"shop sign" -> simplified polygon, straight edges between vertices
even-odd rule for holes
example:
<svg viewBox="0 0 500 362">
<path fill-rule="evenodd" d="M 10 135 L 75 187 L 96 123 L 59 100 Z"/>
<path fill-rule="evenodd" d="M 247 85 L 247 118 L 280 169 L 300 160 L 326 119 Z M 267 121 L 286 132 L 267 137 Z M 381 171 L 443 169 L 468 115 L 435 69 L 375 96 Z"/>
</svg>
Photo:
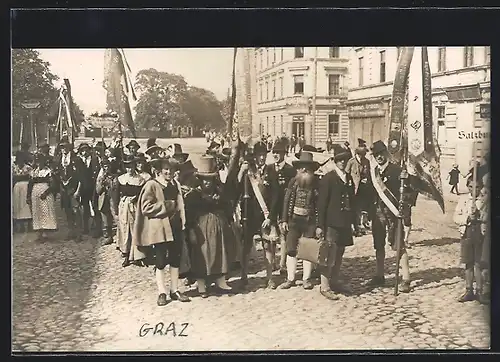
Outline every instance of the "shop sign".
<svg viewBox="0 0 500 362">
<path fill-rule="evenodd" d="M 300 96 L 298 97 L 293 97 L 287 100 L 287 108 L 288 114 L 309 114 L 309 101 L 307 97 Z"/>
<path fill-rule="evenodd" d="M 477 100 L 481 99 L 481 94 L 479 84 L 471 87 L 464 87 L 459 89 L 449 90 L 445 90 L 448 97 L 449 101 L 453 102 L 468 101 Z"/>
</svg>

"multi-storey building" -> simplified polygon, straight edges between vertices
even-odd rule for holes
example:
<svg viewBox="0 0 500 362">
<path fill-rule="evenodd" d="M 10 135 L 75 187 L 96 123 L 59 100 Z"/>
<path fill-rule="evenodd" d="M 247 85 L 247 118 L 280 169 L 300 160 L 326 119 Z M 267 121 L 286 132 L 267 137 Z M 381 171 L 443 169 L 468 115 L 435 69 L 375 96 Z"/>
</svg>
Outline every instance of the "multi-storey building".
<svg viewBox="0 0 500 362">
<path fill-rule="evenodd" d="M 443 157 L 451 158 L 461 165 L 466 165 L 472 156 L 471 143 L 457 143 L 457 135 L 460 130 L 481 129 L 489 129 L 490 113 L 490 48 L 483 46 L 466 47 L 428 47 L 428 54 L 432 78 L 432 92 L 434 129 Z M 386 140 L 388 136 L 389 116 L 392 88 L 400 51 L 398 47 L 350 47 L 349 52 L 349 93 L 348 102 L 350 139 L 353 144 L 358 136 L 370 143 L 378 139 Z M 476 148 L 478 155 L 484 152 L 488 145 L 478 142 Z"/>
<path fill-rule="evenodd" d="M 251 71 L 255 89 L 252 93 L 254 100 L 252 126 L 254 135 L 261 134 L 269 134 L 274 137 L 285 134 L 289 137 L 293 135 L 299 136 L 304 135 L 307 143 L 323 147 L 329 134 L 332 134 L 334 141 L 341 143 L 349 138 L 349 126 L 346 103 L 347 99 L 348 48 L 334 47 L 275 47 L 271 48 L 252 48 Z"/>
</svg>

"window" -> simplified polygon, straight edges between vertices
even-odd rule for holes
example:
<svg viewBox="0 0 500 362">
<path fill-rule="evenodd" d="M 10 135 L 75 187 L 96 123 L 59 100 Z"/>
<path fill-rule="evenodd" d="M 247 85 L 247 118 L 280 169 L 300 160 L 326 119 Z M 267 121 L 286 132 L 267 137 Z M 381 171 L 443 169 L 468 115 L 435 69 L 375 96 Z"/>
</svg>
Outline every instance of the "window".
<svg viewBox="0 0 500 362">
<path fill-rule="evenodd" d="M 269 48 L 266 48 L 266 66 L 269 67 Z"/>
<path fill-rule="evenodd" d="M 339 95 L 340 93 L 340 75 L 335 74 L 332 74 L 328 75 L 328 95 L 331 96 Z"/>
<path fill-rule="evenodd" d="M 303 58 L 304 56 L 304 47 L 295 47 L 295 58 Z"/>
<path fill-rule="evenodd" d="M 259 100 L 262 101 L 263 101 L 263 93 L 262 84 L 259 84 Z"/>
<path fill-rule="evenodd" d="M 340 48 L 338 47 L 330 47 L 329 50 L 329 57 L 332 58 L 339 58 L 340 54 Z"/>
<path fill-rule="evenodd" d="M 358 59 L 358 63 L 359 81 L 359 86 L 363 86 L 363 81 L 364 65 L 363 63 L 364 59 L 365 58 L 361 57 L 359 58 Z"/>
<path fill-rule="evenodd" d="M 273 64 L 276 63 L 276 48 L 273 48 L 273 62 L 272 62 Z"/>
<path fill-rule="evenodd" d="M 438 50 L 438 72 L 442 72 L 446 71 L 446 47 L 439 47 Z"/>
<path fill-rule="evenodd" d="M 490 48 L 491 47 L 487 46 L 485 48 L 485 64 L 489 65 L 490 63 Z"/>
<path fill-rule="evenodd" d="M 270 99 L 269 98 L 269 83 L 267 82 L 265 82 L 266 90 L 266 100 Z"/>
<path fill-rule="evenodd" d="M 445 117 L 445 106 L 438 106 L 436 107 L 437 111 L 437 119 L 444 119 Z"/>
<path fill-rule="evenodd" d="M 281 47 L 281 59 L 279 60 L 283 61 L 284 57 L 284 49 L 285 48 Z"/>
<path fill-rule="evenodd" d="M 275 99 L 276 97 L 276 82 L 274 79 L 272 82 L 272 88 L 273 86 L 272 93 L 272 99 Z"/>
<path fill-rule="evenodd" d="M 298 75 L 294 76 L 294 94 L 304 94 L 304 79 L 303 75 Z"/>
<path fill-rule="evenodd" d="M 338 136 L 339 134 L 339 116 L 334 114 L 330 114 L 329 116 L 328 114 L 328 133 L 334 135 L 334 136 Z"/>
<path fill-rule="evenodd" d="M 380 52 L 380 82 L 382 83 L 386 81 L 386 59 L 385 54 L 386 54 L 385 50 Z"/>
<path fill-rule="evenodd" d="M 280 97 L 283 97 L 283 77 L 280 77 Z"/>
<path fill-rule="evenodd" d="M 464 47 L 464 67 L 469 67 L 473 66 L 474 62 L 473 55 L 473 51 L 474 47 Z"/>
</svg>

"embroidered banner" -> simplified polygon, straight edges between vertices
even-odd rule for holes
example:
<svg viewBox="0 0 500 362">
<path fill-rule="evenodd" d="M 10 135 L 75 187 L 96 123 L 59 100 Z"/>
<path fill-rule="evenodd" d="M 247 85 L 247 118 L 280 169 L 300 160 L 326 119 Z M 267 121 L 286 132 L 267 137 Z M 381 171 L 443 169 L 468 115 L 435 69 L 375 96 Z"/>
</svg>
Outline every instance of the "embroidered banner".
<svg viewBox="0 0 500 362">
<path fill-rule="evenodd" d="M 391 105 L 390 120 L 388 146 L 389 153 L 397 160 L 401 160 L 401 154 L 402 147 L 401 143 L 402 139 L 402 131 L 404 120 L 404 115 L 405 101 L 407 88 L 408 76 L 413 55 L 414 47 L 403 47 L 398 63 L 396 75 L 394 81 Z"/>
<path fill-rule="evenodd" d="M 408 106 L 407 134 L 408 154 L 408 172 L 412 175 L 416 176 L 416 180 L 413 182 L 412 186 L 421 193 L 437 201 L 444 214 L 445 213 L 440 166 L 440 150 L 437 140 L 434 136 L 433 130 L 431 80 L 431 74 L 428 59 L 427 47 L 423 47 L 417 51 L 421 54 L 415 53 L 415 64 L 412 64 L 411 70 L 409 76 L 409 92 L 410 96 Z"/>
</svg>

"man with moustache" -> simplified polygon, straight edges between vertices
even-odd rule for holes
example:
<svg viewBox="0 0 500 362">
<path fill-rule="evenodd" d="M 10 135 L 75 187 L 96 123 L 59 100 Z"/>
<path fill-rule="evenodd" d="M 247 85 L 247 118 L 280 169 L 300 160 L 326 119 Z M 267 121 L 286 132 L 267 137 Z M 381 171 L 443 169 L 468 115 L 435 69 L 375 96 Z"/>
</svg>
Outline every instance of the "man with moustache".
<svg viewBox="0 0 500 362">
<path fill-rule="evenodd" d="M 278 180 L 276 171 L 274 166 L 266 165 L 267 151 L 266 143 L 258 142 L 254 145 L 253 153 L 241 166 L 238 175 L 238 199 L 241 199 L 241 207 L 242 219 L 246 219 L 246 232 L 244 236 L 241 274 L 241 282 L 243 287 L 249 283 L 247 278 L 249 257 L 251 252 L 254 240 L 261 240 L 265 255 L 266 265 L 267 287 L 271 289 L 275 289 L 276 285 L 272 278 L 272 274 L 275 255 L 276 242 L 278 238 L 277 225 L 277 219 L 279 207 L 278 200 Z M 249 198 L 245 200 L 244 189 L 245 181 L 249 183 Z M 245 202 L 248 202 L 247 213 L 245 215 Z M 248 181 L 244 180 L 248 177 Z"/>
<path fill-rule="evenodd" d="M 401 167 L 393 163 L 389 162 L 389 154 L 386 146 L 381 140 L 374 142 L 371 150 L 377 165 L 371 167 L 371 180 L 376 192 L 375 200 L 372 206 L 372 231 L 374 246 L 376 257 L 376 275 L 368 283 L 369 286 L 377 287 L 385 285 L 384 267 L 385 259 L 385 249 L 386 237 L 392 248 L 395 252 L 397 238 L 400 237 L 402 242 L 401 249 L 400 262 L 402 270 L 402 284 L 399 290 L 405 293 L 410 292 L 410 276 L 408 256 L 403 237 L 405 235 L 397 235 L 397 217 L 399 213 L 398 209 L 400 197 L 400 178 L 402 171 Z"/>
<path fill-rule="evenodd" d="M 287 145 L 282 141 L 275 144 L 272 151 L 275 163 L 270 166 L 274 166 L 277 173 L 278 181 L 278 224 L 281 225 L 280 219 L 283 212 L 283 209 L 285 193 L 291 180 L 296 174 L 296 169 L 285 161 L 285 157 L 287 150 Z M 286 236 L 283 230 L 279 229 L 280 233 L 280 263 L 279 261 L 280 274 L 286 274 Z"/>
<path fill-rule="evenodd" d="M 286 240 L 286 254 L 287 280 L 279 286 L 280 289 L 288 289 L 296 285 L 297 253 L 298 244 L 301 237 L 323 237 L 323 231 L 320 227 L 320 223 L 318 211 L 318 178 L 313 174 L 319 168 L 319 163 L 314 161 L 312 152 L 302 151 L 299 160 L 293 162 L 294 167 L 297 169 L 297 174 L 289 183 L 284 199 L 283 212 L 281 218 L 281 228 L 287 233 Z M 303 288 L 307 290 L 313 289 L 313 285 L 310 280 L 313 266 L 310 261 L 303 260 Z M 337 299 L 336 295 L 330 289 L 328 282 L 328 277 L 324 271 L 322 274 L 322 286 L 320 290 L 321 294 L 329 299 Z"/>
<path fill-rule="evenodd" d="M 354 183 L 352 177 L 346 171 L 346 164 L 352 155 L 342 147 L 338 145 L 333 145 L 334 159 L 333 170 L 324 175 L 320 182 L 319 193 L 320 197 L 318 203 L 319 225 L 325 236 L 325 240 L 330 243 L 331 249 L 326 270 L 321 273 L 322 286 L 322 290 L 326 290 L 330 289 L 326 285 L 326 279 L 329 279 L 329 284 L 334 292 L 338 292 L 347 294 L 351 291 L 339 284 L 338 279 L 345 248 L 353 245 L 352 225 L 355 221 L 355 215 L 352 205 L 354 194 Z"/>
</svg>

